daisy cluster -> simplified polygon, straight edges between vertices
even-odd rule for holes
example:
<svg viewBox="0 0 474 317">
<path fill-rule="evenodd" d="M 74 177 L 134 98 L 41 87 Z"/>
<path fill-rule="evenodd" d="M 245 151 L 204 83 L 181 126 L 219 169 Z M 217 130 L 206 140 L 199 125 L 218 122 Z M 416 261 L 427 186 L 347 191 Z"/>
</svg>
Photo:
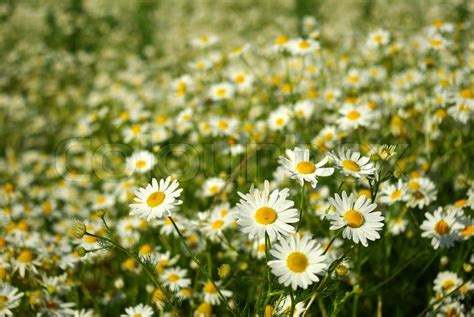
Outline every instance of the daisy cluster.
<svg viewBox="0 0 474 317">
<path fill-rule="evenodd" d="M 0 316 L 199 316 L 280 316 L 353 315 L 370 316 L 384 313 L 397 315 L 464 316 L 473 315 L 472 294 L 474 179 L 473 169 L 474 47 L 471 24 L 436 20 L 422 28 L 403 33 L 371 25 L 369 32 L 358 32 L 330 40 L 314 17 L 301 18 L 299 32 L 288 31 L 276 36 L 262 31 L 263 41 L 223 41 L 218 32 L 187 35 L 184 56 L 177 57 L 150 44 L 131 54 L 126 45 L 149 41 L 145 36 L 131 39 L 131 34 L 109 38 L 110 48 L 86 41 L 88 32 L 99 36 L 114 26 L 115 16 L 83 13 L 96 4 L 89 3 L 82 8 L 69 8 L 67 13 L 45 12 L 51 33 L 44 45 L 29 46 L 22 42 L 0 50 L 7 62 L 0 73 L 0 105 L 2 130 L 0 164 Z M 5 18 L 2 28 L 17 26 Z M 145 0 L 140 12 L 145 16 L 148 8 Z M 150 24 L 140 20 L 138 30 Z"/>
</svg>

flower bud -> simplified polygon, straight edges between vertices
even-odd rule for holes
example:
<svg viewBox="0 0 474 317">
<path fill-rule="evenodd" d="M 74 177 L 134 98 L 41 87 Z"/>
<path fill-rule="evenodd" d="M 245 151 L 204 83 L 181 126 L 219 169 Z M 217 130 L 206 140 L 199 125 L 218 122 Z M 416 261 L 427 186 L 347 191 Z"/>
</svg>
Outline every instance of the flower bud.
<svg viewBox="0 0 474 317">
<path fill-rule="evenodd" d="M 74 222 L 71 228 L 71 232 L 73 237 L 76 239 L 81 239 L 84 235 L 86 232 L 86 227 L 84 223 L 78 220 L 74 220 Z"/>
<path fill-rule="evenodd" d="M 96 211 L 96 213 L 98 217 L 103 218 L 105 216 L 106 212 L 106 210 L 104 209 L 100 209 Z"/>
<path fill-rule="evenodd" d="M 87 253 L 87 250 L 86 249 L 82 247 L 78 247 L 76 250 L 78 254 L 80 257 L 84 257 Z"/>
<path fill-rule="evenodd" d="M 218 270 L 218 274 L 221 280 L 225 279 L 229 276 L 231 272 L 231 268 L 229 264 L 224 264 L 220 266 Z"/>
</svg>

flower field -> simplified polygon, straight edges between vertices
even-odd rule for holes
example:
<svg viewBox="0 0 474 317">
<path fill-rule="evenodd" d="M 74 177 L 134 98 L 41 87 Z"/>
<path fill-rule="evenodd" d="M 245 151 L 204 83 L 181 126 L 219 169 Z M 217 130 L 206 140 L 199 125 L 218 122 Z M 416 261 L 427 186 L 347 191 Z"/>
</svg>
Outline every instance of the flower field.
<svg viewBox="0 0 474 317">
<path fill-rule="evenodd" d="M 474 4 L 468 1 L 342 1 L 296 0 L 228 1 L 23 0 L 0 2 L 0 295 L 0 316 L 120 316 L 139 317 L 162 316 L 309 316 L 473 316 L 474 156 Z"/>
</svg>

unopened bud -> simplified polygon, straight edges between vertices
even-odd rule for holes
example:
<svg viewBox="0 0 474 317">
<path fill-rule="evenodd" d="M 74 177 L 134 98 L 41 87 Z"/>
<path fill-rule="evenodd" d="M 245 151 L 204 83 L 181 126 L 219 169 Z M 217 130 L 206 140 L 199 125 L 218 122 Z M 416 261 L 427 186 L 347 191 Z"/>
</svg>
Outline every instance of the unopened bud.
<svg viewBox="0 0 474 317">
<path fill-rule="evenodd" d="M 105 216 L 106 212 L 106 210 L 104 209 L 100 209 L 96 211 L 96 213 L 98 217 L 103 218 Z"/>
<path fill-rule="evenodd" d="M 84 257 L 87 253 L 87 250 L 86 249 L 82 247 L 78 247 L 76 250 L 78 254 L 80 257 Z"/>
<path fill-rule="evenodd" d="M 74 220 L 74 222 L 71 228 L 72 236 L 76 239 L 81 239 L 84 235 L 86 232 L 86 227 L 84 223 L 78 220 Z"/>
<path fill-rule="evenodd" d="M 355 294 L 360 294 L 364 291 L 363 290 L 360 286 L 361 285 L 355 285 L 353 291 Z"/>
<path fill-rule="evenodd" d="M 220 266 L 218 270 L 218 274 L 220 278 L 221 279 L 225 279 L 229 276 L 231 272 L 231 268 L 229 264 L 224 264 Z"/>
</svg>

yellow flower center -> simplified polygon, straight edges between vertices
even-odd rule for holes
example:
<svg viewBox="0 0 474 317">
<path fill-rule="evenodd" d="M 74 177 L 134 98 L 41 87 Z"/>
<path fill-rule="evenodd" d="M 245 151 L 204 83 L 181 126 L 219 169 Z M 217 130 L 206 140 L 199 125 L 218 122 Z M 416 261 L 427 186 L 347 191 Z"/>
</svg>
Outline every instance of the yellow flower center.
<svg viewBox="0 0 474 317">
<path fill-rule="evenodd" d="M 226 94 L 227 90 L 224 88 L 218 88 L 216 91 L 216 95 L 220 97 L 224 97 Z"/>
<path fill-rule="evenodd" d="M 299 48 L 302 49 L 308 49 L 310 47 L 310 43 L 307 41 L 300 41 L 298 44 Z"/>
<path fill-rule="evenodd" d="M 455 282 L 452 280 L 447 280 L 443 283 L 442 287 L 444 290 L 448 290 L 452 289 L 455 285 Z"/>
<path fill-rule="evenodd" d="M 347 114 L 347 118 L 350 120 L 356 120 L 360 118 L 360 112 L 356 111 L 357 110 L 353 110 L 351 111 Z"/>
<path fill-rule="evenodd" d="M 288 36 L 282 35 L 283 36 L 278 36 L 275 41 L 276 44 L 279 45 L 283 45 L 288 42 L 289 39 Z"/>
<path fill-rule="evenodd" d="M 261 207 L 256 211 L 255 215 L 255 219 L 259 224 L 266 225 L 271 224 L 275 222 L 277 218 L 277 214 L 274 209 L 267 207 Z"/>
<path fill-rule="evenodd" d="M 471 236 L 474 235 L 474 225 L 468 225 L 464 227 L 461 232 L 461 236 L 465 237 L 466 238 Z"/>
<path fill-rule="evenodd" d="M 398 190 L 393 191 L 391 195 L 390 196 L 391 200 L 394 200 L 399 199 L 401 195 L 401 191 L 397 189 Z"/>
<path fill-rule="evenodd" d="M 466 207 L 466 205 L 468 201 L 465 199 L 461 199 L 457 201 L 456 201 L 454 205 L 455 205 L 456 208 L 463 208 L 465 205 Z"/>
<path fill-rule="evenodd" d="M 136 313 L 132 316 L 135 317 L 142 317 L 142 314 L 138 313 Z"/>
<path fill-rule="evenodd" d="M 222 130 L 223 130 L 227 129 L 229 125 L 228 124 L 226 121 L 222 120 L 218 122 L 218 128 Z"/>
<path fill-rule="evenodd" d="M 8 301 L 8 297 L 6 296 L 0 296 L 0 308 L 2 308 L 2 310 L 5 306 L 5 305 Z"/>
<path fill-rule="evenodd" d="M 417 190 L 421 188 L 421 187 L 418 182 L 414 181 L 410 181 L 408 184 L 408 188 L 411 190 Z"/>
<path fill-rule="evenodd" d="M 136 168 L 144 168 L 146 165 L 146 161 L 144 160 L 137 160 L 135 164 L 136 166 Z"/>
<path fill-rule="evenodd" d="M 23 250 L 20 254 L 17 259 L 20 263 L 31 263 L 33 259 L 33 255 L 31 251 L 27 250 Z"/>
<path fill-rule="evenodd" d="M 443 220 L 441 220 L 437 222 L 434 229 L 439 235 L 444 235 L 450 232 L 450 228 L 449 224 L 445 221 Z"/>
<path fill-rule="evenodd" d="M 96 242 L 97 240 L 97 238 L 93 236 L 88 235 L 84 235 L 83 240 L 84 242 L 88 244 L 92 244 Z"/>
<path fill-rule="evenodd" d="M 217 290 L 215 286 L 210 282 L 207 282 L 204 287 L 203 290 L 206 293 L 213 294 L 217 292 Z"/>
<path fill-rule="evenodd" d="M 163 192 L 159 192 L 159 191 L 151 194 L 147 199 L 147 203 L 149 207 L 153 208 L 159 206 L 163 202 L 165 198 L 165 194 Z"/>
<path fill-rule="evenodd" d="M 212 229 L 217 230 L 223 227 L 224 223 L 225 224 L 223 220 L 218 220 L 216 221 L 211 225 Z"/>
<path fill-rule="evenodd" d="M 175 282 L 179 280 L 179 276 L 176 274 L 170 274 L 168 277 L 168 281 L 171 282 Z"/>
<path fill-rule="evenodd" d="M 282 118 L 277 118 L 276 123 L 276 125 L 281 127 L 282 126 L 284 125 L 284 119 Z"/>
<path fill-rule="evenodd" d="M 236 83 L 240 84 L 244 83 L 245 80 L 245 76 L 241 74 L 239 74 L 235 76 L 234 79 Z"/>
<path fill-rule="evenodd" d="M 197 312 L 201 315 L 200 316 L 208 317 L 212 315 L 212 305 L 209 303 L 203 302 L 205 303 L 200 304 L 197 309 L 196 312 Z"/>
<path fill-rule="evenodd" d="M 146 255 L 151 253 L 152 249 L 151 245 L 147 244 L 145 244 L 140 247 L 139 253 L 143 255 Z"/>
<path fill-rule="evenodd" d="M 378 34 L 376 35 L 375 35 L 373 39 L 375 43 L 379 43 L 378 44 L 382 43 L 382 42 L 384 38 L 382 35 Z"/>
<path fill-rule="evenodd" d="M 296 273 L 300 273 L 305 271 L 309 264 L 309 263 L 308 259 L 306 255 L 300 252 L 292 252 L 287 258 L 287 265 L 290 270 Z"/>
<path fill-rule="evenodd" d="M 356 172 L 360 171 L 360 166 L 355 161 L 351 160 L 344 160 L 342 163 L 343 167 L 347 170 L 348 170 L 352 172 Z"/>
<path fill-rule="evenodd" d="M 299 173 L 304 174 L 311 174 L 316 170 L 316 166 L 312 162 L 306 161 L 301 161 L 296 165 L 296 169 Z"/>
<path fill-rule="evenodd" d="M 365 219 L 362 213 L 356 210 L 351 209 L 346 212 L 345 212 L 343 216 L 346 221 L 347 225 L 352 228 L 357 228 L 361 227 L 364 223 Z"/>
</svg>

